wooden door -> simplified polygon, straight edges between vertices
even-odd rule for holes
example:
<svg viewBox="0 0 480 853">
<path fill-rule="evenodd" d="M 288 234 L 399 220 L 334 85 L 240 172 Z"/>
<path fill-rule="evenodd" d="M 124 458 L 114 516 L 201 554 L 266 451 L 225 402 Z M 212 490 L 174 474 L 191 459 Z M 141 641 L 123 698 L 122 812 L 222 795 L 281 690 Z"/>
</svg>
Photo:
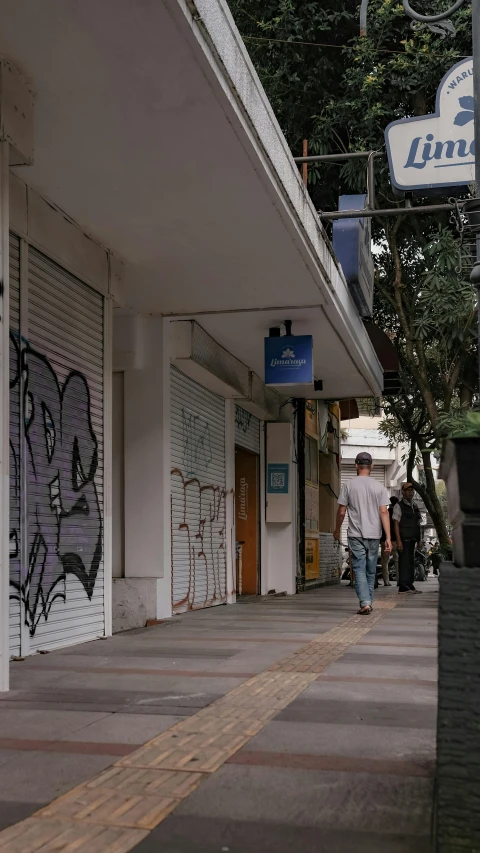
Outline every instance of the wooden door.
<svg viewBox="0 0 480 853">
<path fill-rule="evenodd" d="M 236 562 L 237 576 L 237 594 L 257 594 L 258 588 L 259 502 L 258 491 L 258 456 L 244 448 L 236 447 L 235 454 L 235 509 L 237 556 Z"/>
</svg>

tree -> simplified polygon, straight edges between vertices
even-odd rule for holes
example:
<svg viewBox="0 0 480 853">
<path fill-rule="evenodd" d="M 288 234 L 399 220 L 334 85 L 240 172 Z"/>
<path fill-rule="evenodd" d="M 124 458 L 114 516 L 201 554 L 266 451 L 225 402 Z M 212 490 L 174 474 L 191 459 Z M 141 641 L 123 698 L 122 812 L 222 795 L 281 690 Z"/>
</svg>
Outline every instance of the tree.
<svg viewBox="0 0 480 853">
<path fill-rule="evenodd" d="M 456 39 L 444 39 L 425 28 L 412 28 L 399 0 L 370 0 L 368 38 L 359 37 L 359 0 L 266 0 L 231 0 L 232 10 L 294 154 L 301 152 L 301 139 L 308 137 L 310 154 L 384 149 L 384 129 L 391 120 L 433 112 L 437 87 L 444 74 L 458 61 L 471 53 L 470 9 L 464 7 L 455 17 Z M 399 354 L 403 387 L 401 395 L 385 400 L 384 430 L 393 443 L 406 439 L 410 448 L 408 467 L 410 480 L 418 454 L 425 470 L 425 483 L 415 483 L 433 519 L 440 541 L 446 549 L 449 541 L 442 507 L 437 494 L 431 466 L 431 454 L 452 429 L 459 426 L 476 390 L 476 295 L 468 279 L 468 265 L 459 263 L 460 239 L 455 224 L 446 216 L 402 216 L 392 219 L 374 220 L 374 239 L 377 245 L 374 320 L 390 334 Z M 318 209 L 336 208 L 339 193 L 365 191 L 365 165 L 354 161 L 309 169 L 309 190 Z M 381 157 L 376 177 L 377 204 L 385 208 L 401 204 L 391 188 L 386 157 Z M 430 12 L 445 8 L 441 0 L 429 0 Z"/>
</svg>

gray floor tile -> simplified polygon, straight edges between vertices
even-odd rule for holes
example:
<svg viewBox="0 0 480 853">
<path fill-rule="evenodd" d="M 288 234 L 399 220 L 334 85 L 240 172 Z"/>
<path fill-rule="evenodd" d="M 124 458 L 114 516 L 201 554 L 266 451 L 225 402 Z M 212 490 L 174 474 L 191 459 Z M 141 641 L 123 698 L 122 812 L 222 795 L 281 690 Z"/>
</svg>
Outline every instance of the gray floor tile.
<svg viewBox="0 0 480 853">
<path fill-rule="evenodd" d="M 281 822 L 237 821 L 204 817 L 177 816 L 173 814 L 169 817 L 141 843 L 134 848 L 135 853 L 216 853 L 226 849 L 231 853 L 291 853 L 295 851 L 302 853 L 431 853 L 430 839 L 426 836 L 417 838 L 411 835 L 388 835 L 369 832 L 350 832 L 330 830 L 320 832 L 316 827 L 293 827 Z"/>
<path fill-rule="evenodd" d="M 183 716 L 157 715 L 149 715 L 139 716 L 134 722 L 131 715 L 118 713 L 107 716 L 82 728 L 63 740 L 87 742 L 110 743 L 142 744 L 170 728 L 182 720 Z"/>
<path fill-rule="evenodd" d="M 390 726 L 368 726 L 351 724 L 290 722 L 277 719 L 268 725 L 244 747 L 244 751 L 268 751 L 282 753 L 292 753 L 382 759 L 402 760 L 410 762 L 434 761 L 436 749 L 436 733 L 434 729 L 420 729 Z"/>
<path fill-rule="evenodd" d="M 372 702 L 419 705 L 424 704 L 435 705 L 437 701 L 437 691 L 435 683 L 431 685 L 413 684 L 406 685 L 402 683 L 397 684 L 388 682 L 374 683 L 363 681 L 328 681 L 320 678 L 306 689 L 301 695 L 303 700 L 310 700 L 319 701 L 327 699 L 339 699 L 346 702 Z M 325 675 L 335 675 L 330 669 Z M 336 677 L 345 677 L 345 672 L 339 676 L 337 672 Z M 354 677 L 358 678 L 358 673 L 354 673 Z M 378 671 L 375 677 L 379 678 Z"/>
<path fill-rule="evenodd" d="M 433 783 L 426 779 L 361 774 L 340 773 L 229 765 L 224 765 L 179 806 L 175 813 L 177 817 L 188 816 L 218 818 L 242 821 L 281 822 L 297 827 L 314 826 L 320 829 L 329 829 L 365 832 L 402 833 L 426 835 L 430 832 L 430 817 L 433 794 Z"/>
<path fill-rule="evenodd" d="M 51 740 L 70 739 L 76 731 L 105 718 L 107 716 L 102 712 L 62 711 L 53 709 L 47 711 L 30 709 L 24 710 L 13 709 L 3 705 L 0 709 L 0 737 Z"/>
<path fill-rule="evenodd" d="M 41 801 L 50 801 L 96 774 L 117 760 L 114 756 L 69 754 L 34 752 L 26 752 L 12 751 L 10 760 L 0 768 L 0 801 L 34 802 Z"/>
<path fill-rule="evenodd" d="M 377 661 L 369 659 L 365 662 L 359 662 L 351 656 L 350 658 L 344 658 L 326 668 L 325 674 L 345 677 L 384 678 L 411 680 L 423 680 L 437 682 L 437 664 L 432 665 L 404 664 L 400 658 L 388 666 L 379 665 Z"/>
<path fill-rule="evenodd" d="M 5 829 L 28 818 L 34 813 L 47 804 L 47 801 L 29 802 L 16 802 L 0 800 L 0 831 Z"/>
<path fill-rule="evenodd" d="M 350 648 L 344 657 L 372 655 L 381 659 L 394 657 L 399 658 L 410 657 L 428 658 L 430 662 L 435 661 L 438 655 L 437 648 L 404 646 L 400 645 L 396 646 L 377 644 L 379 645 L 371 645 L 372 641 L 368 634 L 366 638 L 368 643 L 360 643 Z"/>
<path fill-rule="evenodd" d="M 277 715 L 275 719 L 283 722 L 334 723 L 339 726 L 346 725 L 389 727 L 412 729 L 418 728 L 436 730 L 436 706 L 425 704 L 416 705 L 410 704 L 371 702 L 366 701 L 358 702 L 335 699 L 313 702 L 306 700 L 298 699 Z"/>
</svg>

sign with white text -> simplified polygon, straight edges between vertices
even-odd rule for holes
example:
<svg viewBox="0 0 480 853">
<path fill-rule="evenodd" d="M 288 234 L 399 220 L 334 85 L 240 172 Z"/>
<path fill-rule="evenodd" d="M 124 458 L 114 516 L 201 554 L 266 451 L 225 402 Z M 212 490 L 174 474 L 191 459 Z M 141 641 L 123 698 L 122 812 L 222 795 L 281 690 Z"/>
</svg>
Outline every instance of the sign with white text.
<svg viewBox="0 0 480 853">
<path fill-rule="evenodd" d="M 265 385 L 282 385 L 313 384 L 313 340 L 311 335 L 303 335 L 295 336 L 289 336 L 269 337 L 265 338 Z"/>
<path fill-rule="evenodd" d="M 439 194 L 444 188 L 459 187 L 459 194 L 475 181 L 474 103 L 473 92 L 473 58 L 468 58 L 456 64 L 444 77 L 437 92 L 436 112 L 431 115 L 401 119 L 390 124 L 386 129 L 385 136 L 392 185 L 399 191 L 411 191 L 419 195 Z"/>
</svg>

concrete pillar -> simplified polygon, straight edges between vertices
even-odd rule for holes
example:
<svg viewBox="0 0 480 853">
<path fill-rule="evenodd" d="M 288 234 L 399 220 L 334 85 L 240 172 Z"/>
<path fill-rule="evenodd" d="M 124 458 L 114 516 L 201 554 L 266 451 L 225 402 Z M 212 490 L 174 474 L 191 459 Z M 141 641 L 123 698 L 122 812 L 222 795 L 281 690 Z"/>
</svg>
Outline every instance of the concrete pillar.
<svg viewBox="0 0 480 853">
<path fill-rule="evenodd" d="M 437 735 L 438 748 L 436 790 L 436 853 L 459 853 L 480 851 L 480 541 L 480 491 L 478 485 L 480 470 L 480 439 L 464 437 L 445 442 L 440 475 L 446 481 L 449 513 L 451 521 L 454 563 L 443 563 L 440 568 L 439 653 L 439 697 Z"/>
<path fill-rule="evenodd" d="M 455 566 L 451 563 L 443 563 L 440 569 L 439 654 L 439 697 L 437 739 L 438 746 L 436 808 L 437 853 L 462 853 L 480 850 L 480 591 L 480 568 Z"/>
<path fill-rule="evenodd" d="M 265 523 L 263 528 L 266 538 L 266 547 L 262 549 L 262 556 L 266 556 L 266 565 L 262 567 L 262 592 L 274 590 L 278 593 L 294 594 L 296 590 L 297 546 L 297 508 L 298 488 L 293 429 L 291 423 L 266 423 L 266 470 L 267 482 L 262 490 L 266 503 L 266 509 L 262 506 L 262 511 L 265 515 Z M 269 490 L 269 467 L 273 466 L 288 466 L 288 493 L 276 493 Z M 263 470 L 260 476 L 265 476 Z M 263 583 L 264 577 L 267 584 Z"/>
<path fill-rule="evenodd" d="M 124 578 L 113 578 L 114 631 L 145 625 L 147 620 L 171 617 L 170 472 L 169 468 L 170 448 L 170 373 L 168 321 L 153 317 L 130 317 L 118 319 L 114 341 L 116 353 L 123 353 L 124 365 L 123 397 L 124 401 Z"/>
<path fill-rule="evenodd" d="M 9 183 L 9 146 L 7 142 L 0 142 L 0 691 L 8 690 L 9 684 L 9 534 L 10 530 L 9 517 L 9 197 L 8 193 Z"/>
</svg>

